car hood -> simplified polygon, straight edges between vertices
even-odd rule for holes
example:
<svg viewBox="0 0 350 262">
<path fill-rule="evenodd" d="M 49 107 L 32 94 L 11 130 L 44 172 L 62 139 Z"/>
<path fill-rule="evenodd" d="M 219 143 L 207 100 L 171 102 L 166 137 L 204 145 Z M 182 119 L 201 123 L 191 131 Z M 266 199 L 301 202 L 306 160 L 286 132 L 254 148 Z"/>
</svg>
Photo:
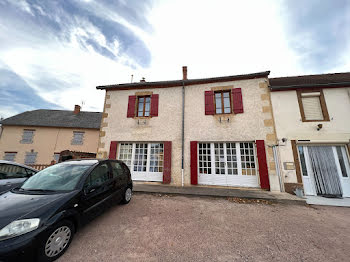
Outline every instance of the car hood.
<svg viewBox="0 0 350 262">
<path fill-rule="evenodd" d="M 55 203 L 66 197 L 68 197 L 69 193 L 49 194 L 32 194 L 14 193 L 10 191 L 1 195 L 0 196 L 0 230 L 5 226 L 15 220 L 22 218 L 32 218 L 26 216 L 32 213 L 40 214 L 41 208 L 43 213 L 47 211 L 51 205 Z"/>
</svg>

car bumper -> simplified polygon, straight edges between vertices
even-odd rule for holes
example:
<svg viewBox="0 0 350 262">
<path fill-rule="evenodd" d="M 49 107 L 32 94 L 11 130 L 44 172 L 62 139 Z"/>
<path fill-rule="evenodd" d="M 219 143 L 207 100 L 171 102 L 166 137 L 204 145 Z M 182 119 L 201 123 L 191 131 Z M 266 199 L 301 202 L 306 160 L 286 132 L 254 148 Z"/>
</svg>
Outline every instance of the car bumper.
<svg viewBox="0 0 350 262">
<path fill-rule="evenodd" d="M 9 239 L 0 241 L 0 262 L 7 261 L 31 261 L 36 256 L 38 244 L 42 230 L 35 230 L 35 231 L 16 237 Z"/>
</svg>

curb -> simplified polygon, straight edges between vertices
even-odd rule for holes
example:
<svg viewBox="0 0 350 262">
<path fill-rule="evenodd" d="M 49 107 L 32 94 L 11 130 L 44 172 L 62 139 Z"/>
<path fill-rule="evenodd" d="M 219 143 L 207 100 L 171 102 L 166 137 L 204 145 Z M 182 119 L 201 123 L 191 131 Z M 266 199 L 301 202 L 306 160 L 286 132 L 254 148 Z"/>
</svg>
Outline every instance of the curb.
<svg viewBox="0 0 350 262">
<path fill-rule="evenodd" d="M 237 196 L 222 195 L 208 194 L 188 193 L 178 192 L 162 192 L 154 190 L 137 190 L 137 189 L 132 192 L 137 193 L 152 194 L 171 195 L 178 196 L 199 197 L 220 198 L 233 198 L 244 199 L 259 200 L 263 200 L 273 202 L 278 204 L 297 205 L 303 206 L 307 206 L 306 200 L 300 200 L 282 199 L 258 197 L 246 196 L 247 197 Z"/>
</svg>

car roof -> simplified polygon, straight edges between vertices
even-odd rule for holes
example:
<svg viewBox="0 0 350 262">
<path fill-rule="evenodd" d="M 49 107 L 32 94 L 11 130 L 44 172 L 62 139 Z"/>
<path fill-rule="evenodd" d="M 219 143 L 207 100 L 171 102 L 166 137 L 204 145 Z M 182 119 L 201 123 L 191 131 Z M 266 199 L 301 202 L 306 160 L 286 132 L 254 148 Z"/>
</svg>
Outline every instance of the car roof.
<svg viewBox="0 0 350 262">
<path fill-rule="evenodd" d="M 102 161 L 99 159 L 71 159 L 60 163 L 58 164 L 71 165 L 93 165 L 98 163 Z"/>
<path fill-rule="evenodd" d="M 29 169 L 33 171 L 37 172 L 40 171 L 36 169 L 29 166 L 24 165 L 16 162 L 4 160 L 0 160 L 0 164 L 5 164 L 17 166 Z"/>
</svg>

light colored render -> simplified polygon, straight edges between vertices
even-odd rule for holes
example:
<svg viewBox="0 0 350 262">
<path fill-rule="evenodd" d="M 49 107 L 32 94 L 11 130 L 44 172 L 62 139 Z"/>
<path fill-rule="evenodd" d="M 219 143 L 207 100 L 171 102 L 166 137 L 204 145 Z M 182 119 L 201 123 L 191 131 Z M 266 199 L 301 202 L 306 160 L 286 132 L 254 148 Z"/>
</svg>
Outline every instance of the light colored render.
<svg viewBox="0 0 350 262">
<path fill-rule="evenodd" d="M 294 162 L 293 154 L 290 140 L 312 140 L 308 143 L 341 143 L 348 144 L 350 139 L 350 101 L 346 88 L 329 88 L 323 90 L 328 111 L 330 118 L 330 122 L 302 122 L 297 97 L 296 91 L 281 91 L 271 92 L 271 96 L 276 126 L 277 137 L 280 141 L 279 149 L 282 162 Z M 282 167 L 282 172 L 285 183 L 296 183 L 297 181 L 295 170 L 284 170 Z M 323 126 L 321 130 L 317 131 L 317 124 L 322 124 Z M 281 142 L 281 138 L 286 138 L 289 140 L 285 143 Z"/>
<path fill-rule="evenodd" d="M 64 150 L 80 151 L 85 152 L 91 152 L 96 153 L 98 144 L 98 140 L 99 130 L 93 129 L 81 129 L 63 128 L 41 127 L 11 126 L 3 126 L 3 132 L 0 141 L 0 158 L 2 159 L 6 151 L 17 152 L 15 161 L 19 163 L 24 163 L 25 156 L 26 152 L 33 150 L 38 153 L 37 155 L 36 164 L 49 164 L 53 159 L 54 152 L 60 152 Z M 33 138 L 33 143 L 29 144 L 22 144 L 20 143 L 24 129 L 36 129 Z M 71 145 L 71 141 L 73 137 L 73 131 L 81 131 L 85 132 L 83 145 Z"/>
<path fill-rule="evenodd" d="M 271 190 L 279 191 L 279 182 L 276 174 L 272 150 L 268 145 L 276 144 L 272 113 L 266 77 L 257 79 L 245 80 L 187 86 L 185 88 L 185 126 L 184 179 L 185 185 L 190 185 L 190 141 L 237 141 L 246 141 L 265 140 Z M 111 141 L 172 141 L 172 157 L 171 184 L 181 186 L 181 139 L 182 117 L 182 87 L 173 87 L 141 90 L 106 91 L 105 112 L 102 122 L 98 157 L 107 157 Z M 244 110 L 243 114 L 224 116 L 225 119 L 230 118 L 229 122 L 219 122 L 220 116 L 205 115 L 204 104 L 204 91 L 221 88 L 219 87 L 242 88 Z M 142 91 L 149 91 L 159 95 L 159 116 L 149 119 L 127 118 L 128 96 Z M 145 120 L 146 124 L 137 124 Z"/>
</svg>

